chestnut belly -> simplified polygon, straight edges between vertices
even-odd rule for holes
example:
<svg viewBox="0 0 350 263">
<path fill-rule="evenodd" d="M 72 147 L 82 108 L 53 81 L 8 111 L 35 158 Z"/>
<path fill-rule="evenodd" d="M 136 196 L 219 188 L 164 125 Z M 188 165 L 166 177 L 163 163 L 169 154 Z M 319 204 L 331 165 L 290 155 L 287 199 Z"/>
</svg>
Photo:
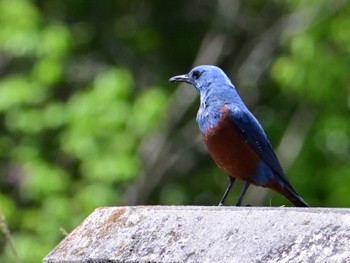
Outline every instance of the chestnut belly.
<svg viewBox="0 0 350 263">
<path fill-rule="evenodd" d="M 245 181 L 250 181 L 249 178 L 253 176 L 257 171 L 258 164 L 261 162 L 261 158 L 240 135 L 231 122 L 224 118 L 227 121 L 222 120 L 215 128 L 209 129 L 206 133 L 202 135 L 207 146 L 209 153 L 219 167 L 230 176 Z"/>
</svg>

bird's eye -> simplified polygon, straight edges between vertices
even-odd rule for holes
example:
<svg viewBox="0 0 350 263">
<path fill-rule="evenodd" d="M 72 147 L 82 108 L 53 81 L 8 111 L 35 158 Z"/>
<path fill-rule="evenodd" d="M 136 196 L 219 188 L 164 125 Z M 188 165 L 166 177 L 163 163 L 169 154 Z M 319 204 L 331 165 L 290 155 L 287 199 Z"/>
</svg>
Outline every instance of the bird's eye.
<svg viewBox="0 0 350 263">
<path fill-rule="evenodd" d="M 192 75 L 194 80 L 196 80 L 201 76 L 201 72 L 199 71 L 194 71 Z"/>
</svg>

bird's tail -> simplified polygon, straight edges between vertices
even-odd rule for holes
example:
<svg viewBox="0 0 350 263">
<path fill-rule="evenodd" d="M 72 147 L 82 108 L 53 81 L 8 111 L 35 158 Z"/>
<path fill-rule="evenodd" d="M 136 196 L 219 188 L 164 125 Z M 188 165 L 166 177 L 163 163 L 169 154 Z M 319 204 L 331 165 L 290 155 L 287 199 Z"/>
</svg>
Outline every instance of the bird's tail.
<svg viewBox="0 0 350 263">
<path fill-rule="evenodd" d="M 275 184 L 273 187 L 273 189 L 285 196 L 290 202 L 292 202 L 295 207 L 309 207 L 309 206 L 297 193 L 289 183 L 285 181 L 284 180 L 282 184 Z"/>
</svg>

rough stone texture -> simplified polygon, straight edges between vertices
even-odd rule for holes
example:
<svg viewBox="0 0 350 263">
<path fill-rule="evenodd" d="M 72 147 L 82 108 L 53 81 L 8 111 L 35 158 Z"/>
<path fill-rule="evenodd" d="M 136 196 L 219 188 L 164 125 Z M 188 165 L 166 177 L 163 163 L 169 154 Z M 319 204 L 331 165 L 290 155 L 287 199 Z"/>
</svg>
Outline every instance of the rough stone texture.
<svg viewBox="0 0 350 263">
<path fill-rule="evenodd" d="M 350 262 L 350 209 L 302 208 L 213 207 L 175 206 L 139 206 L 137 207 L 114 207 L 98 208 L 71 233 L 44 259 L 44 263 L 63 262 L 238 262 Z"/>
</svg>

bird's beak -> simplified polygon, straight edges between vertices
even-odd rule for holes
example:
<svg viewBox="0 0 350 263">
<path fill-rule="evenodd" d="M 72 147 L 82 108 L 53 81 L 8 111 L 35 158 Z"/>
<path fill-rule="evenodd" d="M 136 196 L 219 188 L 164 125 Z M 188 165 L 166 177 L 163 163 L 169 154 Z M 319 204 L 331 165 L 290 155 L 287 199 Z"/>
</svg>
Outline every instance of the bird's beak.
<svg viewBox="0 0 350 263">
<path fill-rule="evenodd" d="M 182 75 L 175 76 L 169 79 L 170 82 L 185 82 L 189 84 L 191 84 L 191 78 L 186 74 Z"/>
</svg>

